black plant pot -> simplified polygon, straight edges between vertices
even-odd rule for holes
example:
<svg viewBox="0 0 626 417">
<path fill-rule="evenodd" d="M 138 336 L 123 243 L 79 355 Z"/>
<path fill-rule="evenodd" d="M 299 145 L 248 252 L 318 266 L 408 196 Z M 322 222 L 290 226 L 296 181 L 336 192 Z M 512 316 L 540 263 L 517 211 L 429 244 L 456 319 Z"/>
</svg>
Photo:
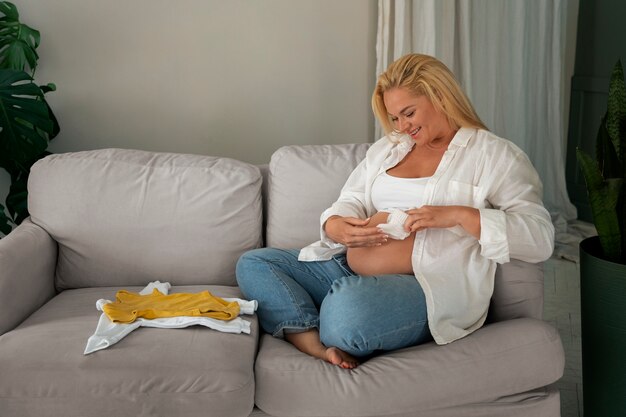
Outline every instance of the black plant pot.
<svg viewBox="0 0 626 417">
<path fill-rule="evenodd" d="M 581 306 L 582 356 L 583 378 L 583 402 L 585 417 L 605 417 L 626 416 L 626 265 L 607 261 L 601 258 L 602 252 L 598 236 L 583 240 L 580 245 Z"/>
</svg>

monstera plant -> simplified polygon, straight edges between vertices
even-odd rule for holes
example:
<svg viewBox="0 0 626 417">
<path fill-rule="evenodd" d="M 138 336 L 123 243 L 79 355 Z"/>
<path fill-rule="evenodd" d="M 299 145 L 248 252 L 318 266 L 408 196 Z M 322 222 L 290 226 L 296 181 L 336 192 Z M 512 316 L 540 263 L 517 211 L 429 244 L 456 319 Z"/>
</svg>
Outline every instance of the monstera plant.
<svg viewBox="0 0 626 417">
<path fill-rule="evenodd" d="M 38 85 L 33 80 L 38 60 L 37 48 L 40 42 L 40 33 L 19 21 L 19 14 L 15 5 L 7 1 L 0 1 L 0 166 L 10 174 L 11 184 L 5 203 L 7 214 L 4 206 L 0 204 L 0 234 L 7 234 L 28 215 L 27 202 L 27 181 L 31 165 L 46 154 L 49 141 L 59 133 L 59 125 L 50 107 L 43 96 L 56 88 L 54 84 Z"/>
<path fill-rule="evenodd" d="M 601 122 L 596 141 L 596 159 L 577 148 L 577 158 L 582 169 L 585 179 L 594 222 L 605 259 L 622 264 L 626 264 L 626 91 L 622 66 L 619 59 L 612 72 L 609 85 L 607 111 Z"/>
</svg>

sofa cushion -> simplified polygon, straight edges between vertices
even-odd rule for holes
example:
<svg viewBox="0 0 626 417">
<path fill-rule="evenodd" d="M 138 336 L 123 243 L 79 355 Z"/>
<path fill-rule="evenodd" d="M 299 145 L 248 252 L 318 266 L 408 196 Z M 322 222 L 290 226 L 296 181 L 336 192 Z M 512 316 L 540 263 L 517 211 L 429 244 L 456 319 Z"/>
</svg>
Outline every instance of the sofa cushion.
<svg viewBox="0 0 626 417">
<path fill-rule="evenodd" d="M 254 404 L 254 383 L 253 366 L 258 338 L 258 325 L 255 316 L 245 316 L 251 323 L 251 334 L 228 334 L 198 326 L 181 329 L 138 329 L 113 346 L 86 356 L 82 355 L 87 340 L 95 330 L 100 313 L 94 305 L 99 298 L 113 299 L 118 288 L 94 288 L 64 291 L 45 305 L 16 329 L 0 336 L 0 408 L 2 416 L 79 416 L 84 417 L 109 415 L 112 410 L 124 410 L 123 416 L 248 416 Z M 212 286 L 173 287 L 171 292 L 198 292 L 207 289 L 216 295 L 224 297 L 242 297 L 237 287 Z M 127 287 L 138 292 L 142 287 Z"/>
<path fill-rule="evenodd" d="M 319 222 L 321 213 L 337 199 L 341 189 L 350 174 L 362 159 L 371 144 L 322 145 L 290 146 L 281 147 L 272 155 L 269 166 L 268 202 L 267 211 L 267 246 L 281 248 L 301 248 L 320 239 Z"/>
<path fill-rule="evenodd" d="M 539 320 L 525 318 L 487 325 L 472 335 L 441 347 L 430 343 L 389 353 L 372 358 L 353 370 L 348 371 L 303 354 L 287 342 L 263 334 L 255 367 L 256 383 L 256 405 L 270 416 L 385 416 L 404 413 L 427 414 L 429 410 L 451 408 L 466 404 L 479 404 L 541 388 L 556 381 L 562 376 L 564 357 L 558 332 L 551 326 Z"/>
<path fill-rule="evenodd" d="M 553 417 L 561 415 L 561 407 L 559 390 L 553 385 L 531 391 L 491 400 L 487 402 L 467 404 L 450 408 L 430 410 L 421 410 L 417 412 L 386 414 L 385 417 L 504 417 Z M 249 417 L 294 417 L 290 414 L 282 416 L 276 414 L 270 415 L 256 407 Z M 335 416 L 326 414 L 322 417 L 345 417 L 345 415 Z"/>
<path fill-rule="evenodd" d="M 235 263 L 241 253 L 261 245 L 261 175 L 257 167 L 228 158 L 115 149 L 101 150 L 51 155 L 36 163 L 32 168 L 29 180 L 29 208 L 33 222 L 45 229 L 59 244 L 56 284 L 59 289 L 105 286 L 139 285 L 154 280 L 168 281 L 175 285 L 193 285 L 202 284 L 235 285 Z"/>
<path fill-rule="evenodd" d="M 544 281 L 543 263 L 533 264 L 511 258 L 511 261 L 497 266 L 494 284 L 494 289 L 489 310 L 488 322 L 500 321 L 526 317 L 542 319 L 543 313 Z"/>
</svg>

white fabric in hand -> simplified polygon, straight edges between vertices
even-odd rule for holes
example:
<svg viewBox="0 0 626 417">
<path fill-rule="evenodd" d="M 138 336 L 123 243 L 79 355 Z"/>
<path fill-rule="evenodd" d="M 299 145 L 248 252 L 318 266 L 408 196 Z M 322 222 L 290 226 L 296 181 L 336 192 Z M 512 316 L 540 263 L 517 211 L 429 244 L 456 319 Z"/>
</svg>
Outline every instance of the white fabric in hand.
<svg viewBox="0 0 626 417">
<path fill-rule="evenodd" d="M 391 209 L 387 210 L 382 210 L 390 213 L 386 223 L 379 224 L 378 227 L 380 229 L 388 235 L 393 239 L 398 240 L 403 240 L 411 234 L 404 229 L 404 223 L 408 217 L 408 214 L 401 210 L 397 209 Z"/>
</svg>

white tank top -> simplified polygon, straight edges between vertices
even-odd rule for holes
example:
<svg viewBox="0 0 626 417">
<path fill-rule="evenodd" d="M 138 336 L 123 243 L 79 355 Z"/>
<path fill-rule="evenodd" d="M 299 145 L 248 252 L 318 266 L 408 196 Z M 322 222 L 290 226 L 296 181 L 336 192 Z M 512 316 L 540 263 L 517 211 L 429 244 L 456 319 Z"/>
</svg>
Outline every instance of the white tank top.
<svg viewBox="0 0 626 417">
<path fill-rule="evenodd" d="M 386 172 L 377 176 L 372 186 L 371 196 L 373 204 L 377 211 L 394 208 L 405 210 L 422 206 L 424 193 L 429 177 L 421 178 L 403 178 L 391 176 Z"/>
</svg>

